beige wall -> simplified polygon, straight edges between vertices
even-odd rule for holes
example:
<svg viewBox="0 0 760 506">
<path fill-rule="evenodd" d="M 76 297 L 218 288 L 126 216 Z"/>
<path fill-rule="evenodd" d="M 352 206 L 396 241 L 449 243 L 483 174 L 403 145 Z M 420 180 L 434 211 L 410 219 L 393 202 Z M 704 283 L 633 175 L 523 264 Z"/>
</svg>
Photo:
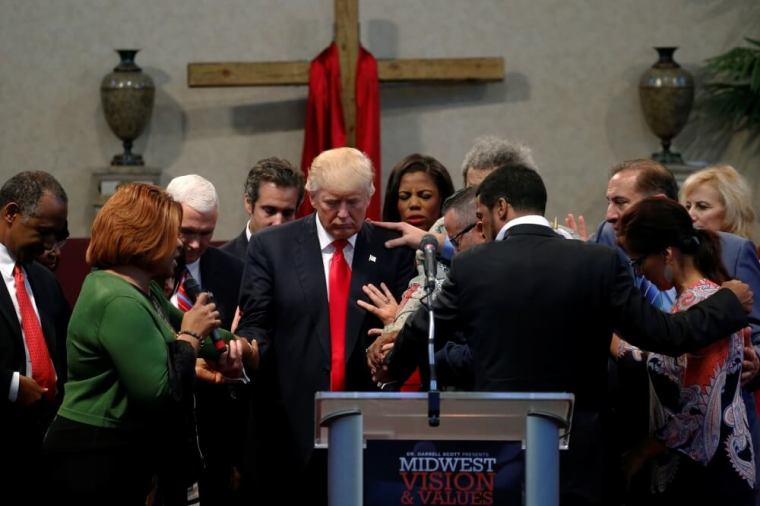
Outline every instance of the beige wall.
<svg viewBox="0 0 760 506">
<path fill-rule="evenodd" d="M 141 47 L 137 61 L 157 82 L 156 106 L 149 129 L 135 144 L 150 165 L 164 168 L 164 183 L 174 176 L 195 171 L 213 181 L 223 199 L 217 239 L 228 239 L 238 233 L 245 219 L 241 204 L 242 184 L 247 169 L 258 159 L 275 154 L 299 162 L 306 88 L 189 89 L 186 84 L 186 63 L 202 61 L 311 59 L 332 37 L 332 0 L 64 0 L 0 0 L 0 181 L 23 169 L 44 169 L 56 174 L 71 196 L 70 224 L 74 237 L 89 233 L 91 172 L 105 167 L 120 146 L 103 119 L 98 92 L 100 80 L 118 61 L 112 48 Z M 504 56 L 508 68 L 505 83 L 485 85 L 397 85 L 382 87 L 383 160 L 385 168 L 414 150 L 437 157 L 448 166 L 458 184 L 461 159 L 476 135 L 491 134 L 519 139 L 531 145 L 549 189 L 549 218 L 572 210 L 585 213 L 593 224 L 603 217 L 607 169 L 617 160 L 650 155 L 658 141 L 647 129 L 638 105 L 637 78 L 656 58 L 652 45 L 679 45 L 676 60 L 696 71 L 706 59 L 740 42 L 743 35 L 759 37 L 757 0 L 360 0 L 362 41 L 378 57 L 435 57 Z M 694 114 L 685 134 L 674 144 L 691 159 L 731 162 L 750 177 L 756 194 L 760 193 L 760 159 L 757 140 L 709 141 L 701 120 Z"/>
</svg>

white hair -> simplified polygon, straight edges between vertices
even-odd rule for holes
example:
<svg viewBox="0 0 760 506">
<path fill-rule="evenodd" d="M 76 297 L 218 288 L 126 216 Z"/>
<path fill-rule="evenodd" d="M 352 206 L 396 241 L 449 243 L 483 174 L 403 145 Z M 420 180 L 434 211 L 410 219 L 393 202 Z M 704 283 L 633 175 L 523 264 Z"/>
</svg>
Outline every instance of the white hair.
<svg viewBox="0 0 760 506">
<path fill-rule="evenodd" d="M 218 199 L 216 190 L 212 183 L 201 176 L 193 174 L 176 177 L 170 181 L 166 188 L 167 193 L 176 201 L 186 205 L 201 213 L 206 213 L 215 210 L 218 206 Z"/>
</svg>

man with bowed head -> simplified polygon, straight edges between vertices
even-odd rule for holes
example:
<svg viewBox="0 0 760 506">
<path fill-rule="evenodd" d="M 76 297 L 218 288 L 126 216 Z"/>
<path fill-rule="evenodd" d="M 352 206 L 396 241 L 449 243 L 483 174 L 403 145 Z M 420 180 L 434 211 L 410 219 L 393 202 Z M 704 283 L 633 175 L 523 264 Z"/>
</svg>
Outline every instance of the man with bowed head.
<svg viewBox="0 0 760 506">
<path fill-rule="evenodd" d="M 65 342 L 70 310 L 59 285 L 52 273 L 34 260 L 46 250 L 54 247 L 58 236 L 66 227 L 68 198 L 64 190 L 56 179 L 45 171 L 19 172 L 0 187 L 0 271 L 3 281 L 0 285 L 0 435 L 0 441 L 5 467 L 2 482 L 7 485 L 0 490 L 0 503 L 11 504 L 15 494 L 21 493 L 27 503 L 44 502 L 43 497 L 48 492 L 33 469 L 39 469 L 43 436 L 61 401 L 66 373 L 66 357 Z"/>
<path fill-rule="evenodd" d="M 315 213 L 296 221 L 263 230 L 252 236 L 247 255 L 240 300 L 242 315 L 237 334 L 258 342 L 261 355 L 260 371 L 254 381 L 253 418 L 249 432 L 250 437 L 249 458 L 250 496 L 261 504 L 283 504 L 296 499 L 307 489 L 317 505 L 326 503 L 326 460 L 323 452 L 313 450 L 314 394 L 318 391 L 359 391 L 376 389 L 365 361 L 365 350 L 369 344 L 368 329 L 383 326 L 378 319 L 358 306 L 357 300 L 368 300 L 361 290 L 364 285 L 385 283 L 396 298 L 400 297 L 414 273 L 414 252 L 406 248 L 387 250 L 383 244 L 398 235 L 365 222 L 366 212 L 373 191 L 373 168 L 368 157 L 354 148 L 336 148 L 322 153 L 313 160 L 306 186 Z"/>
</svg>

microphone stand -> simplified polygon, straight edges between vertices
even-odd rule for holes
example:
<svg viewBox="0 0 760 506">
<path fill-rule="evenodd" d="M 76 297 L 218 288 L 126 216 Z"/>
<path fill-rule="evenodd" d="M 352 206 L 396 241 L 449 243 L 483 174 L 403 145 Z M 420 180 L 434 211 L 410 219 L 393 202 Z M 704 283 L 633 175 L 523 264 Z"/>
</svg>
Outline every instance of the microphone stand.
<svg viewBox="0 0 760 506">
<path fill-rule="evenodd" d="M 438 389 L 437 380 L 435 359 L 434 340 L 435 330 L 434 313 L 432 301 L 435 284 L 435 278 L 427 281 L 426 286 L 428 303 L 429 321 L 428 344 L 428 360 L 430 375 L 430 386 L 428 394 L 428 424 L 432 427 L 437 427 L 440 423 L 440 393 Z"/>
</svg>

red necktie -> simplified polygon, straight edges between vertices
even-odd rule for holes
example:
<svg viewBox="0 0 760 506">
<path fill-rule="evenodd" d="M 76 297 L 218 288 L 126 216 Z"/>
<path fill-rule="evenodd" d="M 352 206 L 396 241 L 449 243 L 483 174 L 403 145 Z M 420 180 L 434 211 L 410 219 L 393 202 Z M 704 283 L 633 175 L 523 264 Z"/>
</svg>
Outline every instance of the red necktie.
<svg viewBox="0 0 760 506">
<path fill-rule="evenodd" d="M 20 265 L 16 264 L 13 271 L 17 299 L 21 315 L 21 324 L 31 362 L 32 372 L 32 378 L 41 386 L 48 389 L 46 396 L 51 400 L 55 398 L 56 392 L 56 375 L 38 317 L 25 287 L 25 274 Z"/>
<path fill-rule="evenodd" d="M 331 383 L 330 387 L 332 391 L 345 391 L 345 376 L 346 314 L 347 310 L 351 276 L 351 270 L 342 252 L 348 241 L 344 239 L 333 241 L 335 251 L 330 262 L 329 279 L 329 302 L 331 345 Z"/>
<path fill-rule="evenodd" d="M 185 283 L 189 276 L 189 271 L 186 269 L 184 269 L 177 291 L 177 306 L 181 311 L 186 312 L 190 310 L 193 306 L 192 300 L 190 298 L 187 294 L 185 287 Z"/>
</svg>

